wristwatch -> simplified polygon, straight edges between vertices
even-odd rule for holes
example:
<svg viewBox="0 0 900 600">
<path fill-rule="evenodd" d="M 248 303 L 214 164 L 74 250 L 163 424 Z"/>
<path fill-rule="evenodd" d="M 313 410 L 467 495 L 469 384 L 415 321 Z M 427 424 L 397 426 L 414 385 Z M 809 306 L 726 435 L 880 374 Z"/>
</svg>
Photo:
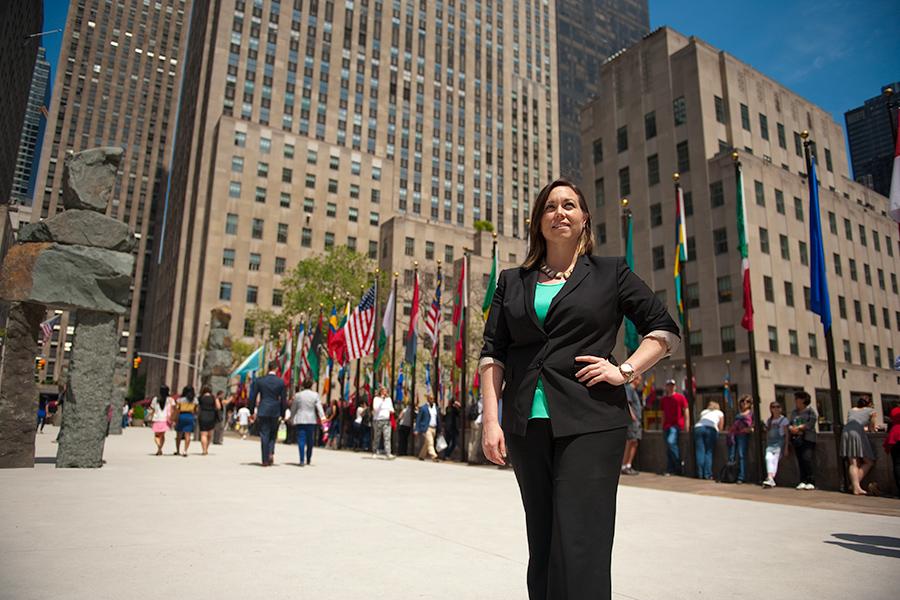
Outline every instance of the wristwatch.
<svg viewBox="0 0 900 600">
<path fill-rule="evenodd" d="M 618 367 L 620 372 L 625 379 L 624 384 L 628 384 L 632 382 L 636 375 L 635 369 L 629 363 L 625 362 Z"/>
</svg>

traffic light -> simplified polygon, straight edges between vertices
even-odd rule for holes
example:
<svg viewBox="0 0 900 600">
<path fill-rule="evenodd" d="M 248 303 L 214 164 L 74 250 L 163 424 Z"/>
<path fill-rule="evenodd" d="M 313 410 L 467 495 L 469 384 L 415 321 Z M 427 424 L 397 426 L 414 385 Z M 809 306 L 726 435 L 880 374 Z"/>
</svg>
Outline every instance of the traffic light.
<svg viewBox="0 0 900 600">
<path fill-rule="evenodd" d="M 37 366 L 38 370 L 43 370 L 46 366 L 47 362 L 45 358 L 38 358 L 37 362 Z"/>
<path fill-rule="evenodd" d="M 142 360 L 141 357 L 135 357 L 133 360 L 133 367 L 135 370 L 139 368 Z"/>
</svg>

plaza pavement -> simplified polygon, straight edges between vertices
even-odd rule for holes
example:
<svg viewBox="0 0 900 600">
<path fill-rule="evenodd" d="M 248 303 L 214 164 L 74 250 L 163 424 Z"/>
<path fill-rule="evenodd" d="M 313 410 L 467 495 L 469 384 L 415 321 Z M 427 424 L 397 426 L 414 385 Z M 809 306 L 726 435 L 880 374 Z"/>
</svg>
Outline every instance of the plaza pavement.
<svg viewBox="0 0 900 600">
<path fill-rule="evenodd" d="M 401 459 L 390 462 L 355 453 L 315 450 L 312 467 L 298 468 L 296 448 L 278 444 L 275 468 L 259 468 L 259 443 L 229 438 L 203 458 L 195 441 L 189 457 L 155 456 L 149 429 L 130 429 L 107 440 L 107 465 L 98 470 L 56 470 L 53 465 L 55 428 L 47 428 L 37 441 L 38 465 L 32 470 L 0 470 L 0 592 L 1 599 L 297 599 L 357 600 L 374 598 L 523 599 L 527 556 L 523 517 L 512 471 Z M 633 599 L 894 599 L 900 586 L 900 517 L 821 509 L 624 485 L 620 487 L 614 569 L 615 599 Z"/>
</svg>

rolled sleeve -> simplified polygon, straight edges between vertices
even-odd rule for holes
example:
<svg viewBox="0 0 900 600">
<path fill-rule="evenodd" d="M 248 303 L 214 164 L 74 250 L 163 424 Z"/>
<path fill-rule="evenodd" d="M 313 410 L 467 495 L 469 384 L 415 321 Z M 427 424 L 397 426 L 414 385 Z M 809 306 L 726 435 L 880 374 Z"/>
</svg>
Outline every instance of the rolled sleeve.
<svg viewBox="0 0 900 600">
<path fill-rule="evenodd" d="M 492 301 L 488 318 L 484 328 L 483 345 L 480 356 L 479 371 L 489 364 L 504 364 L 507 357 L 507 352 L 510 341 L 510 334 L 503 308 L 503 302 L 508 271 L 504 271 L 500 273 Z M 492 359 L 493 362 L 485 362 L 486 359 Z"/>
<path fill-rule="evenodd" d="M 680 347 L 680 337 L 671 332 L 663 330 L 655 330 L 644 335 L 644 338 L 653 338 L 665 344 L 666 348 L 666 354 L 662 357 L 664 358 L 668 357 Z"/>
<path fill-rule="evenodd" d="M 668 355 L 680 346 L 680 332 L 679 328 L 668 312 L 665 306 L 650 289 L 628 266 L 623 256 L 618 262 L 618 301 L 621 312 L 633 322 L 639 334 L 645 337 L 653 337 L 666 343 Z"/>
</svg>

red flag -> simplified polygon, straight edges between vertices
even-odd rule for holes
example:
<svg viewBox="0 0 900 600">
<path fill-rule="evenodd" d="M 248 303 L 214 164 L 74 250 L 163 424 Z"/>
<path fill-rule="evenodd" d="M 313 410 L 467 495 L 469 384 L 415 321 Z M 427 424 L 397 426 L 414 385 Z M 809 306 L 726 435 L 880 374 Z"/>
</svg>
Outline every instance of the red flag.
<svg viewBox="0 0 900 600">
<path fill-rule="evenodd" d="M 466 278 L 467 261 L 464 255 L 458 283 L 452 320 L 453 325 L 456 336 L 455 359 L 456 366 L 461 368 L 463 364 L 464 351 L 463 344 L 463 328 L 465 325 L 463 317 L 463 310 L 467 304 L 467 295 Z"/>
</svg>

